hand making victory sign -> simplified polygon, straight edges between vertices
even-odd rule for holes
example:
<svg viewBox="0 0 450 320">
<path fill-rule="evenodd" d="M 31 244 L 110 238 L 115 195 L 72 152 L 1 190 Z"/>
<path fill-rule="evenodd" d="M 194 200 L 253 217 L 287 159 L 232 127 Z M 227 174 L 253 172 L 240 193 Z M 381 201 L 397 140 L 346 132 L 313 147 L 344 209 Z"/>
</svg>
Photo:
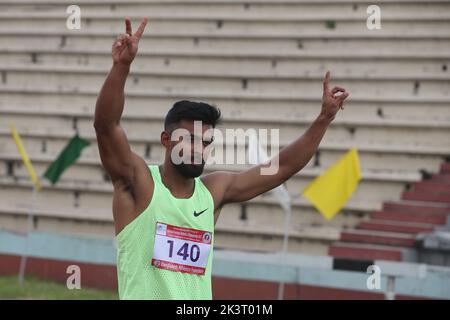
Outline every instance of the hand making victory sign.
<svg viewBox="0 0 450 320">
<path fill-rule="evenodd" d="M 114 64 L 119 63 L 130 65 L 136 55 L 139 41 L 143 33 L 147 23 L 147 18 L 144 18 L 137 30 L 133 35 L 132 31 L 130 19 L 125 19 L 126 29 L 126 33 L 118 36 L 112 47 L 112 56 Z"/>
</svg>

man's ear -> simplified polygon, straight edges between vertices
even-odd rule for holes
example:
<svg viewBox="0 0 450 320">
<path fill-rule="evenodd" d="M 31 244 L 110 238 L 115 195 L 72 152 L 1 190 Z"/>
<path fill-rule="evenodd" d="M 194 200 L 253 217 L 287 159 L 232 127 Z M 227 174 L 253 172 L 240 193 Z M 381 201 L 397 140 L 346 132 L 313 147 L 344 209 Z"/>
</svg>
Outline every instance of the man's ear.
<svg viewBox="0 0 450 320">
<path fill-rule="evenodd" d="M 171 140 L 170 134 L 168 132 L 164 131 L 162 132 L 160 137 L 161 143 L 164 147 L 169 148 Z"/>
</svg>

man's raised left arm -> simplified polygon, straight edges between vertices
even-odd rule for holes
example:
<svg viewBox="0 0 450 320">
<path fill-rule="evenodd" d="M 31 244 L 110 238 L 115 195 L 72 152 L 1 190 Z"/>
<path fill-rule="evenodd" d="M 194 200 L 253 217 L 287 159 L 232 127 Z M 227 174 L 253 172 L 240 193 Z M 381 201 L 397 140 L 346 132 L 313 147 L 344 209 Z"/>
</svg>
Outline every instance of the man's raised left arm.
<svg viewBox="0 0 450 320">
<path fill-rule="evenodd" d="M 344 108 L 344 101 L 350 95 L 343 87 L 335 86 L 330 90 L 329 86 L 330 78 L 330 72 L 327 72 L 323 82 L 322 108 L 320 113 L 307 130 L 298 138 L 280 150 L 279 154 L 266 163 L 260 164 L 238 173 L 232 172 L 219 171 L 211 174 L 208 179 L 212 178 L 218 182 L 219 186 L 215 187 L 220 191 L 215 195 L 219 198 L 216 206 L 220 207 L 227 203 L 247 201 L 255 197 L 280 185 L 307 165 L 316 152 L 323 137 L 327 129 L 339 110 Z M 261 174 L 269 168 L 278 168 L 271 174 Z"/>
</svg>

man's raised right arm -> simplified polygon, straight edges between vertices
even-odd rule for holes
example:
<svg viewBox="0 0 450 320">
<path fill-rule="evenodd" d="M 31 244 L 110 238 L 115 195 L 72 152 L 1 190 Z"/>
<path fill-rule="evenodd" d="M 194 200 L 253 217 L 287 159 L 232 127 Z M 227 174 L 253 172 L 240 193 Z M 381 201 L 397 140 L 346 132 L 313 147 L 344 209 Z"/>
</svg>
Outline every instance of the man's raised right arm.
<svg viewBox="0 0 450 320">
<path fill-rule="evenodd" d="M 132 34 L 130 21 L 126 19 L 126 34 L 119 36 L 113 45 L 112 51 L 113 65 L 105 81 L 98 97 L 96 105 L 94 125 L 96 132 L 100 155 L 103 165 L 110 176 L 113 182 L 120 181 L 126 184 L 131 183 L 135 173 L 135 169 L 142 160 L 139 156 L 132 152 L 123 128 L 119 125 L 124 106 L 124 90 L 125 84 L 130 68 L 131 63 L 136 55 L 137 51 L 137 46 L 148 20 L 144 19 L 135 34 Z"/>
</svg>

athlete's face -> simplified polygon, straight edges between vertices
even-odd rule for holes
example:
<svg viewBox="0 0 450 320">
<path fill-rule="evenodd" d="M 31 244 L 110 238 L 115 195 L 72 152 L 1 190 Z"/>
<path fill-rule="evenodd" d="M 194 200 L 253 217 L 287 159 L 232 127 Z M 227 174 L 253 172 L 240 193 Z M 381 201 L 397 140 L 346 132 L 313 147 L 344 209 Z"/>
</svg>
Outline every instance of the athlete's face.
<svg viewBox="0 0 450 320">
<path fill-rule="evenodd" d="M 166 148 L 166 152 L 169 152 L 171 163 L 181 175 L 187 178 L 192 178 L 200 176 L 203 172 L 205 163 L 205 148 L 212 143 L 213 139 L 212 132 L 212 126 L 210 125 L 197 122 L 197 127 L 195 127 L 194 121 L 182 120 L 178 125 L 168 132 L 164 131 L 161 135 L 161 142 Z"/>
</svg>

